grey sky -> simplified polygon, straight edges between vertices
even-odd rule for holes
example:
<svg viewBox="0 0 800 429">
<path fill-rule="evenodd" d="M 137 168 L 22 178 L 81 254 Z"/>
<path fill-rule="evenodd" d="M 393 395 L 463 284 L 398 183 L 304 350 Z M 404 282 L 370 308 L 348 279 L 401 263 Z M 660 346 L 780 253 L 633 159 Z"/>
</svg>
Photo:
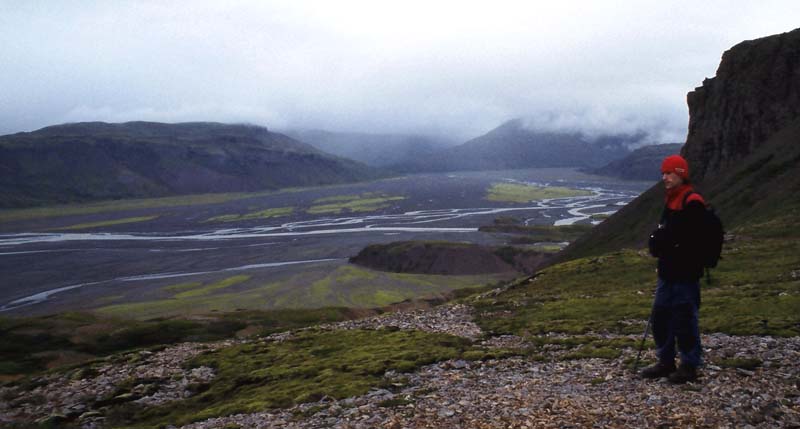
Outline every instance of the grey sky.
<svg viewBox="0 0 800 429">
<path fill-rule="evenodd" d="M 788 31 L 800 25 L 799 1 L 517 1 L 171 1 L 0 1 L 0 134 L 31 130 L 58 123 L 97 120 L 116 122 L 132 120 L 250 122 L 273 128 L 302 127 L 343 131 L 435 133 L 462 140 L 479 135 L 511 118 L 524 117 L 540 128 L 575 128 L 590 131 L 632 131 L 641 128 L 663 141 L 684 141 L 688 116 L 684 95 L 716 71 L 722 52 L 740 41 Z"/>
</svg>

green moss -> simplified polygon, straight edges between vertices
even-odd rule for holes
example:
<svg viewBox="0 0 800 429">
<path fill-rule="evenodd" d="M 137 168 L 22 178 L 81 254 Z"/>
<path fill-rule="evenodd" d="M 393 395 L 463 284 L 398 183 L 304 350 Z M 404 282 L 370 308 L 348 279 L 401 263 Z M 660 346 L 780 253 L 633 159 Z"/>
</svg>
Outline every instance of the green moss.
<svg viewBox="0 0 800 429">
<path fill-rule="evenodd" d="M 379 306 L 384 306 L 388 305 L 402 301 L 406 299 L 405 295 L 397 291 L 379 290 L 373 293 L 370 297 L 365 297 L 360 299 L 369 300 L 375 302 Z"/>
<path fill-rule="evenodd" d="M 593 195 L 590 191 L 579 190 L 562 187 L 538 186 L 521 184 L 503 183 L 494 183 L 487 191 L 486 199 L 490 201 L 524 203 L 537 200 Z"/>
<path fill-rule="evenodd" d="M 172 298 L 159 299 L 102 306 L 93 310 L 95 313 L 107 316 L 144 320 L 159 317 L 207 313 L 215 311 L 232 311 L 239 308 L 242 300 L 247 300 L 246 293 L 242 294 L 233 292 L 224 294 L 218 292 L 249 281 L 252 276 L 246 275 L 238 275 L 205 285 L 199 282 L 190 282 L 164 287 L 160 290 L 175 294 Z"/>
<path fill-rule="evenodd" d="M 208 295 L 215 291 L 233 286 L 237 284 L 245 282 L 252 277 L 248 275 L 239 275 L 230 277 L 203 287 L 189 290 L 176 294 L 173 298 L 179 299 L 183 299 L 201 296 Z"/>
<path fill-rule="evenodd" d="M 313 202 L 317 205 L 310 206 L 306 211 L 310 214 L 338 214 L 344 212 L 369 212 L 378 210 L 389 207 L 391 202 L 405 199 L 405 197 L 397 196 L 390 196 L 373 193 L 358 195 L 345 195 L 320 199 Z"/>
<path fill-rule="evenodd" d="M 318 189 L 332 189 L 352 186 L 348 184 L 304 187 L 293 187 L 276 190 L 253 192 L 194 194 L 179 196 L 102 201 L 93 203 L 65 204 L 42 207 L 15 209 L 0 209 L 0 223 L 24 220 L 60 217 L 132 210 L 218 204 L 239 200 L 288 193 L 292 193 Z"/>
<path fill-rule="evenodd" d="M 340 202 L 344 202 L 356 200 L 360 198 L 365 198 L 373 194 L 362 194 L 361 196 L 357 194 L 352 194 L 350 195 L 340 195 L 322 198 L 317 199 L 313 201 L 313 204 L 318 205 L 322 204 Z"/>
<path fill-rule="evenodd" d="M 135 348 L 169 344 L 184 341 L 209 341 L 232 337 L 243 328 L 248 327 L 264 334 L 304 327 L 321 323 L 341 321 L 368 314 L 365 310 L 356 311 L 345 308 L 333 308 L 263 311 L 235 311 L 194 320 L 166 320 L 160 319 L 141 321 L 118 318 L 100 317 L 94 314 L 70 312 L 51 316 L 24 318 L 0 318 L 0 375 L 30 374 L 44 371 L 61 354 L 68 352 L 81 355 L 87 361 L 97 357 Z"/>
<path fill-rule="evenodd" d="M 730 358 L 726 359 L 721 359 L 713 362 L 718 366 L 726 368 L 739 368 L 749 370 L 753 370 L 761 366 L 763 363 L 760 359 L 752 358 Z"/>
<path fill-rule="evenodd" d="M 178 293 L 197 288 L 203 284 L 200 282 L 188 282 L 179 284 L 162 287 L 161 290 L 170 293 Z"/>
<path fill-rule="evenodd" d="M 275 193 L 276 192 L 261 192 L 259 193 L 231 193 L 203 194 L 158 198 L 120 200 L 83 204 L 58 205 L 45 207 L 5 210 L 0 210 L 0 222 L 9 222 L 19 220 L 57 217 L 142 209 L 214 204 Z"/>
<path fill-rule="evenodd" d="M 575 351 L 565 355 L 564 359 L 570 360 L 595 358 L 606 359 L 617 359 L 621 354 L 621 350 L 607 347 L 581 347 Z"/>
<path fill-rule="evenodd" d="M 488 332 L 528 335 L 554 331 L 575 334 L 597 331 L 634 333 L 641 328 L 621 321 L 628 320 L 647 320 L 656 283 L 655 262 L 645 251 L 623 250 L 596 257 L 581 258 L 545 268 L 533 281 L 520 283 L 498 295 L 474 301 L 478 314 L 477 323 Z M 700 327 L 705 332 L 722 332 L 739 335 L 768 335 L 791 336 L 800 334 L 800 281 L 791 276 L 796 271 L 800 244 L 797 229 L 789 218 L 784 218 L 755 225 L 750 225 L 733 231 L 737 239 L 726 244 L 720 265 L 712 271 L 711 285 L 701 280 L 703 301 L 700 311 Z M 774 231 L 784 231 L 781 236 Z"/>
<path fill-rule="evenodd" d="M 104 227 L 125 224 L 143 222 L 149 221 L 158 218 L 160 215 L 153 215 L 151 216 L 131 217 L 125 218 L 102 221 L 91 222 L 62 227 L 52 228 L 48 230 L 75 230 Z"/>
<path fill-rule="evenodd" d="M 363 394 L 373 387 L 381 385 L 385 371 L 409 371 L 430 363 L 459 357 L 470 348 L 469 341 L 458 337 L 416 331 L 364 330 L 330 332 L 304 332 L 289 340 L 279 343 L 250 344 L 232 347 L 200 356 L 190 366 L 209 366 L 215 368 L 217 375 L 203 393 L 175 404 L 145 411 L 139 416 L 145 425 L 182 424 L 218 416 L 257 411 L 316 400 L 325 396 L 340 398 Z"/>
<path fill-rule="evenodd" d="M 319 306 L 343 306 L 359 308 L 379 307 L 409 299 L 424 297 L 437 297 L 455 290 L 481 287 L 505 277 L 496 275 L 446 276 L 389 273 L 371 270 L 351 264 L 339 266 L 334 272 L 308 272 L 296 275 L 287 280 L 268 284 L 250 292 L 253 297 L 249 301 L 257 301 L 272 308 L 309 308 Z"/>
<path fill-rule="evenodd" d="M 204 222 L 224 222 L 241 221 L 257 219 L 269 219 L 275 217 L 279 217 L 291 215 L 294 211 L 294 207 L 280 207 L 276 208 L 270 208 L 263 210 L 251 212 L 243 214 L 233 214 L 216 216 L 208 219 Z"/>
</svg>

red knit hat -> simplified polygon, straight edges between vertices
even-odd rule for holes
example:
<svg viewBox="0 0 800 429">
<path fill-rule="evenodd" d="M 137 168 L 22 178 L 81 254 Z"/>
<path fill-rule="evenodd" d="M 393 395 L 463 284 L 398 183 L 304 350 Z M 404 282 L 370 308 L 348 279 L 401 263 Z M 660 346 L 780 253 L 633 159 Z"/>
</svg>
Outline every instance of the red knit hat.
<svg viewBox="0 0 800 429">
<path fill-rule="evenodd" d="M 672 155 L 665 158 L 662 163 L 661 170 L 662 173 L 674 173 L 683 179 L 688 181 L 689 175 L 689 169 L 687 161 L 679 155 Z"/>
</svg>

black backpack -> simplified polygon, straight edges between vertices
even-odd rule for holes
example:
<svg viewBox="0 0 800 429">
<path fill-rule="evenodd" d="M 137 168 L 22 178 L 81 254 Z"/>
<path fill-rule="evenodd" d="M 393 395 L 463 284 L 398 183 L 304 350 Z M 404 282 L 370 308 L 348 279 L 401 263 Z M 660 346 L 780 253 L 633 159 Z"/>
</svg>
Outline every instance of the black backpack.
<svg viewBox="0 0 800 429">
<path fill-rule="evenodd" d="M 701 244 L 702 248 L 700 253 L 702 260 L 703 268 L 715 268 L 721 258 L 721 253 L 723 245 L 725 232 L 722 222 L 716 213 L 713 207 L 707 204 L 704 212 Z M 685 207 L 688 197 L 695 192 L 689 192 L 684 197 L 683 204 Z"/>
</svg>

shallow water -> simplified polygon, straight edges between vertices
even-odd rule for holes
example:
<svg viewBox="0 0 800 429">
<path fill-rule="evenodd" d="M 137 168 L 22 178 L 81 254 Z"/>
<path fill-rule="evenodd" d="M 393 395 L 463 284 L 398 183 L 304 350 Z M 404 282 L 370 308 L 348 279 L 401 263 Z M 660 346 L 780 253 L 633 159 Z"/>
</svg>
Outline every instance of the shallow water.
<svg viewBox="0 0 800 429">
<path fill-rule="evenodd" d="M 569 169 L 540 169 L 505 172 L 475 172 L 409 176 L 364 184 L 321 188 L 212 205 L 158 209 L 159 218 L 151 222 L 116 226 L 76 233 L 36 232 L 45 229 L 87 221 L 80 217 L 4 225 L 0 238 L 0 311 L 16 314 L 37 313 L 82 307 L 93 298 L 108 295 L 135 282 L 139 284 L 180 277 L 210 277 L 231 271 L 256 273 L 260 281 L 267 281 L 279 271 L 282 276 L 308 266 L 335 268 L 368 244 L 418 239 L 460 241 L 487 244 L 502 244 L 505 236 L 478 232 L 478 226 L 491 225 L 496 216 L 513 216 L 529 224 L 565 225 L 593 222 L 592 215 L 610 215 L 650 186 L 646 182 L 627 182 L 581 174 Z M 292 217 L 227 223 L 203 222 L 214 215 L 243 212 L 253 207 L 303 206 L 325 197 L 368 192 L 404 196 L 405 200 L 393 201 L 391 207 L 372 213 L 333 216 L 313 215 L 300 211 Z M 488 201 L 484 198 L 486 189 L 497 181 L 573 187 L 592 191 L 590 196 L 544 200 L 521 204 Z M 105 214 L 106 218 L 121 218 L 143 212 L 142 211 Z M 92 215 L 92 222 L 104 215 Z"/>
</svg>

